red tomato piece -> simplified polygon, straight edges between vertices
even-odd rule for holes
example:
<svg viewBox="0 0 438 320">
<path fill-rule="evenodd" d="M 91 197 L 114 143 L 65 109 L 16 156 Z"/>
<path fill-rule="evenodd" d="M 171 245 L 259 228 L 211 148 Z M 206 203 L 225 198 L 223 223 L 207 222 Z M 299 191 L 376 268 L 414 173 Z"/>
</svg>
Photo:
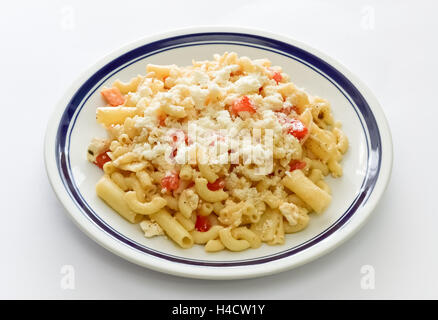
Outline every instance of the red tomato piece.
<svg viewBox="0 0 438 320">
<path fill-rule="evenodd" d="M 274 72 L 272 76 L 272 80 L 273 79 L 275 80 L 277 84 L 282 81 L 282 77 L 280 72 Z"/>
<path fill-rule="evenodd" d="M 307 135 L 308 131 L 308 130 L 300 120 L 296 119 L 290 119 L 290 128 L 288 132 L 290 134 L 291 134 L 300 140 L 304 138 Z"/>
<path fill-rule="evenodd" d="M 232 113 L 236 114 L 240 112 L 245 111 L 252 113 L 254 113 L 257 111 L 256 110 L 252 102 L 247 96 L 246 96 L 241 97 L 243 98 L 237 99 L 232 103 L 231 110 Z"/>
<path fill-rule="evenodd" d="M 196 230 L 200 231 L 201 232 L 205 232 L 209 230 L 211 226 L 209 221 L 208 216 L 202 216 L 198 215 L 196 221 L 195 226 Z"/>
<path fill-rule="evenodd" d="M 96 164 L 99 168 L 103 169 L 104 164 L 109 161 L 111 161 L 110 157 L 108 156 L 107 151 L 105 151 L 97 156 L 95 161 L 94 164 Z"/>
<path fill-rule="evenodd" d="M 212 191 L 216 191 L 220 189 L 224 188 L 225 184 L 225 182 L 223 178 L 218 178 L 217 180 L 212 183 L 208 183 L 207 185 L 208 189 Z"/>
<path fill-rule="evenodd" d="M 300 170 L 305 168 L 306 164 L 306 162 L 297 160 L 292 160 L 289 165 L 290 167 L 290 171 L 293 171 L 298 169 Z"/>
<path fill-rule="evenodd" d="M 174 190 L 178 189 L 179 185 L 179 177 L 177 173 L 175 172 L 171 172 L 166 175 L 166 176 L 162 178 L 161 183 L 162 188 L 164 188 L 168 190 Z"/>
<path fill-rule="evenodd" d="M 117 106 L 122 105 L 125 101 L 125 100 L 119 89 L 116 87 L 111 87 L 113 88 L 104 89 L 100 92 L 102 96 L 110 106 Z"/>
</svg>

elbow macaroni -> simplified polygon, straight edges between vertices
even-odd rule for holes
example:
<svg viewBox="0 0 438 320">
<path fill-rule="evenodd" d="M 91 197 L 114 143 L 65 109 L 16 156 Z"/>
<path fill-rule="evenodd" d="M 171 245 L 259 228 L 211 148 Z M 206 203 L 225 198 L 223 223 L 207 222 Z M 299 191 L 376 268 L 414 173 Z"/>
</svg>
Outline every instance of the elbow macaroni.
<svg viewBox="0 0 438 320">
<path fill-rule="evenodd" d="M 308 226 L 312 212 L 322 214 L 331 202 L 331 188 L 324 178 L 330 174 L 335 178 L 342 176 L 341 161 L 349 146 L 348 138 L 334 118 L 329 103 L 322 98 L 311 96 L 289 81 L 289 76 L 278 67 L 272 67 L 267 59 L 252 60 L 247 57 L 239 57 L 235 52 L 215 56 L 213 61 L 193 61 L 193 66 L 159 65 L 147 64 L 145 76 L 139 75 L 126 82 L 114 81 L 112 91 L 120 103 L 111 103 L 111 96 L 103 95 L 109 104 L 96 108 L 96 120 L 108 130 L 107 139 L 93 139 L 88 149 L 87 159 L 103 169 L 104 175 L 96 185 L 96 194 L 107 204 L 129 222 L 138 224 L 147 238 L 165 234 L 182 248 L 189 248 L 196 244 L 204 246 L 206 252 L 217 252 L 225 249 L 236 252 L 260 247 L 262 243 L 277 245 L 285 243 L 285 235 L 303 230 Z M 237 140 L 237 136 L 251 129 L 258 130 L 258 145 L 251 145 L 251 140 Z M 261 145 L 262 138 L 268 135 L 268 129 L 273 132 L 271 149 Z M 267 155 L 271 155 L 272 167 L 260 162 L 248 162 L 250 156 L 260 160 Z M 212 155 L 225 149 L 226 163 L 212 161 Z M 196 124 L 195 141 L 190 134 L 191 124 Z"/>
<path fill-rule="evenodd" d="M 222 190 L 218 190 L 214 191 L 210 190 L 207 186 L 208 182 L 206 179 L 202 178 L 198 178 L 196 179 L 195 180 L 195 189 L 198 195 L 204 200 L 212 203 L 222 201 L 228 198 L 228 193 Z"/>
</svg>

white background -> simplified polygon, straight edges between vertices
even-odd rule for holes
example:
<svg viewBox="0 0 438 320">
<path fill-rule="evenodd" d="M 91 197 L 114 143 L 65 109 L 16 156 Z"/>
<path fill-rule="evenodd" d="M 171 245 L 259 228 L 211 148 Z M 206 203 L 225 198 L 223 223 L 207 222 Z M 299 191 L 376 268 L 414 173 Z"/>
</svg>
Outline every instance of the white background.
<svg viewBox="0 0 438 320">
<path fill-rule="evenodd" d="M 437 83 L 438 47 L 436 39 L 438 3 L 433 1 L 227 1 L 106 1 L 10 1 L 1 3 L 0 16 L 0 93 L 1 115 L 0 200 L 0 298 L 67 298 L 198 299 L 229 298 L 251 299 L 348 298 L 438 298 L 438 264 L 437 159 Z M 219 282 L 179 278 L 147 270 L 123 260 L 102 248 L 84 235 L 71 221 L 50 187 L 45 171 L 43 157 L 43 140 L 47 121 L 56 103 L 73 80 L 85 69 L 107 53 L 137 38 L 177 28 L 202 24 L 237 25 L 260 28 L 285 34 L 319 49 L 344 64 L 370 87 L 379 100 L 387 117 L 393 134 L 394 156 L 393 174 L 386 193 L 367 224 L 349 241 L 331 253 L 311 263 L 287 272 L 259 279 Z M 74 290 L 63 290 L 60 285 L 62 265 L 72 265 L 75 270 L 76 286 Z M 361 289 L 362 265 L 372 265 L 375 270 L 375 290 Z"/>
</svg>

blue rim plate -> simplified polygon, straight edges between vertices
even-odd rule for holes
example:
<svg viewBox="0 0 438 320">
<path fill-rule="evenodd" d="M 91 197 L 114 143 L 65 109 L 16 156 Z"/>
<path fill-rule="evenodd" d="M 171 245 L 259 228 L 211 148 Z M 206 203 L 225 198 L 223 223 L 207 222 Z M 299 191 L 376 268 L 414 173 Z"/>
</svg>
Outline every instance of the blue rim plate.
<svg viewBox="0 0 438 320">
<path fill-rule="evenodd" d="M 181 30 L 141 40 L 126 46 L 103 59 L 92 67 L 74 83 L 59 104 L 47 128 L 45 147 L 46 168 L 52 185 L 57 195 L 75 222 L 92 238 L 109 250 L 135 263 L 160 271 L 182 276 L 212 279 L 228 279 L 254 277 L 282 271 L 305 263 L 330 251 L 359 229 L 371 212 L 383 193 L 390 176 L 392 164 L 392 145 L 390 132 L 384 115 L 377 101 L 367 88 L 341 65 L 314 49 L 285 37 L 271 34 L 262 31 L 238 28 L 213 28 L 193 28 Z M 165 53 L 184 48 L 200 48 L 204 46 L 224 46 L 228 45 L 261 50 L 290 59 L 321 76 L 339 91 L 354 111 L 360 124 L 366 151 L 366 161 L 361 185 L 355 196 L 348 200 L 349 204 L 340 216 L 328 227 L 303 242 L 279 251 L 244 259 L 215 259 L 181 256 L 152 248 L 125 235 L 109 224 L 100 216 L 98 211 L 84 197 L 73 174 L 71 159 L 71 138 L 82 110 L 90 98 L 107 80 L 138 62 Z M 84 151 L 88 142 L 84 142 Z"/>
</svg>

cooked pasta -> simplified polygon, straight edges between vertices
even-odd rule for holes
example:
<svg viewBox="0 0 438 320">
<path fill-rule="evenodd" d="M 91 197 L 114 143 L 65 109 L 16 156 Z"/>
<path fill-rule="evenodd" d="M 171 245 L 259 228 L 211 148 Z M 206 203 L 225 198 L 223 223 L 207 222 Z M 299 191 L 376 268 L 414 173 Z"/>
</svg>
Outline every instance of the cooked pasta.
<svg viewBox="0 0 438 320">
<path fill-rule="evenodd" d="M 194 61 L 191 66 L 181 67 L 174 65 L 146 65 L 146 75 L 139 75 L 126 82 L 116 80 L 111 88 L 105 88 L 100 92 L 107 104 L 97 108 L 96 120 L 107 129 L 108 137 L 92 139 L 88 151 L 88 160 L 104 170 L 103 176 L 96 186 L 97 195 L 130 223 L 138 223 L 147 238 L 165 235 L 183 249 L 202 244 L 207 252 L 217 252 L 222 250 L 239 251 L 258 248 L 261 244 L 278 245 L 285 243 L 285 235 L 303 230 L 311 223 L 311 213 L 322 214 L 330 204 L 332 196 L 330 187 L 325 178 L 329 173 L 335 178 L 342 176 L 341 160 L 348 149 L 348 139 L 342 130 L 339 122 L 335 122 L 329 103 L 324 99 L 310 95 L 290 82 L 288 75 L 265 59 L 252 60 L 232 52 L 214 56 L 214 60 Z"/>
</svg>

